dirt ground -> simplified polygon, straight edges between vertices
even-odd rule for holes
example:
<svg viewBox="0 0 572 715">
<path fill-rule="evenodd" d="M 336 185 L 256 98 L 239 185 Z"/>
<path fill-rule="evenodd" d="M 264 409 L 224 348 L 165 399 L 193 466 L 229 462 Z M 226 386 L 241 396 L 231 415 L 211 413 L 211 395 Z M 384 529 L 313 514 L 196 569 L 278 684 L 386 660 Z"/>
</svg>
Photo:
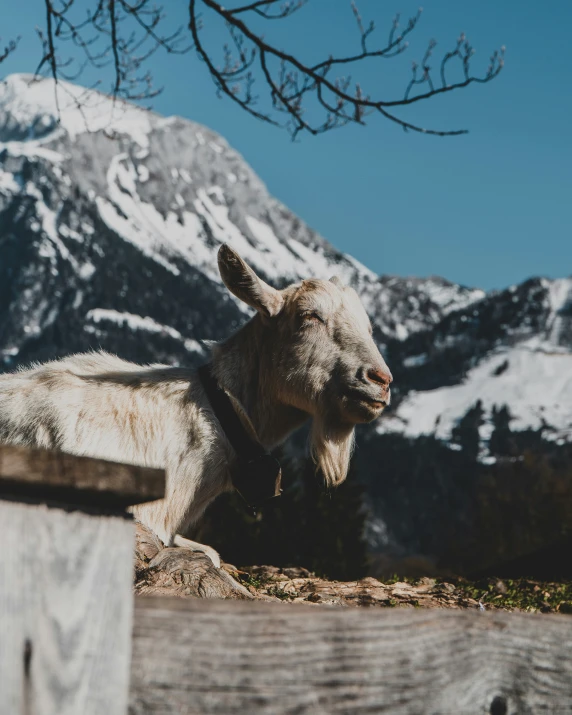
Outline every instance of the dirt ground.
<svg viewBox="0 0 572 715">
<path fill-rule="evenodd" d="M 557 583 L 536 581 L 528 579 L 508 580 L 489 578 L 474 582 L 459 578 L 442 578 L 424 577 L 413 579 L 400 579 L 396 577 L 383 581 L 371 577 L 349 582 L 342 582 L 319 577 L 303 568 L 280 568 L 272 566 L 254 566 L 239 568 L 226 563 L 217 568 L 205 554 L 185 548 L 165 548 L 152 533 L 138 525 L 135 565 L 134 593 L 206 598 L 227 598 L 343 606 L 348 607 L 384 607 L 435 608 L 572 613 L 572 582 Z"/>
<path fill-rule="evenodd" d="M 238 568 L 225 562 L 218 569 L 204 553 L 177 547 L 166 548 L 150 531 L 138 524 L 136 532 L 135 575 L 134 593 L 206 598 L 224 598 L 360 607 L 450 608 L 454 609 L 501 610 L 553 613 L 572 613 L 572 582 L 545 582 L 528 579 L 502 580 L 494 577 L 473 581 L 460 578 L 446 578 L 422 577 L 414 579 L 394 578 L 382 581 L 372 577 L 347 582 L 325 579 L 300 567 L 284 568 L 264 565 Z"/>
<path fill-rule="evenodd" d="M 237 577 L 255 597 L 269 597 L 293 603 L 304 602 L 351 606 L 472 609 L 483 610 L 503 610 L 537 612 L 572 612 L 572 584 L 538 582 L 526 579 L 504 580 L 493 578 L 472 582 L 462 579 L 438 579 L 427 577 L 403 580 L 395 578 L 384 582 L 370 577 L 352 582 L 340 582 L 319 578 L 301 568 L 278 568 L 270 566 L 255 566 L 239 571 Z"/>
</svg>

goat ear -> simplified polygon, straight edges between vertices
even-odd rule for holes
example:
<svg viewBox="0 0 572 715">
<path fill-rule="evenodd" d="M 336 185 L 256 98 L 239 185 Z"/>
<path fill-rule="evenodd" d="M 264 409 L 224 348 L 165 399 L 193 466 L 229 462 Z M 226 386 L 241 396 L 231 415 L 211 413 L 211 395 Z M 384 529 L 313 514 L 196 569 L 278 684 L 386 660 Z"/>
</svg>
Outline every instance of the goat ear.
<svg viewBox="0 0 572 715">
<path fill-rule="evenodd" d="M 218 264 L 221 277 L 226 287 L 238 298 L 255 309 L 266 317 L 275 317 L 283 307 L 283 299 L 279 291 L 273 288 L 262 280 L 256 274 L 243 260 L 237 253 L 226 244 L 222 244 L 218 253 Z"/>
</svg>

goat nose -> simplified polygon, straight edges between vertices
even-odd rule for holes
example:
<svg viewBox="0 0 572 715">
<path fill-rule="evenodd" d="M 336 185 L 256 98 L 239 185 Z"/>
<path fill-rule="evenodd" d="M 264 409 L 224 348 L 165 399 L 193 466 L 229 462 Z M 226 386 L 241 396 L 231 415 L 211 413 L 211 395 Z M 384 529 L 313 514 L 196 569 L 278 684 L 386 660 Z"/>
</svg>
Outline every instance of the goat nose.
<svg viewBox="0 0 572 715">
<path fill-rule="evenodd" d="M 392 374 L 387 367 L 383 368 L 372 368 L 367 371 L 367 376 L 370 381 L 380 384 L 384 386 L 388 386 L 393 380 Z"/>
</svg>

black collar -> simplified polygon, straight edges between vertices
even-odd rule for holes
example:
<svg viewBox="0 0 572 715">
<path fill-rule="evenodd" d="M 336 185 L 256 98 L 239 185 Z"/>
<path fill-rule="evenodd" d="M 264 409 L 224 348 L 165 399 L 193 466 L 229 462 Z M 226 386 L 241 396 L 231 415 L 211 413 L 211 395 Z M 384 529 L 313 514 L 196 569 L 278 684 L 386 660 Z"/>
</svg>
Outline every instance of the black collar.
<svg viewBox="0 0 572 715">
<path fill-rule="evenodd" d="M 198 374 L 214 413 L 237 456 L 237 461 L 232 473 L 232 484 L 249 506 L 255 507 L 270 499 L 280 495 L 281 471 L 279 462 L 255 439 L 250 435 L 239 418 L 227 394 L 219 385 L 212 372 L 212 366 L 209 362 L 198 369 Z"/>
</svg>

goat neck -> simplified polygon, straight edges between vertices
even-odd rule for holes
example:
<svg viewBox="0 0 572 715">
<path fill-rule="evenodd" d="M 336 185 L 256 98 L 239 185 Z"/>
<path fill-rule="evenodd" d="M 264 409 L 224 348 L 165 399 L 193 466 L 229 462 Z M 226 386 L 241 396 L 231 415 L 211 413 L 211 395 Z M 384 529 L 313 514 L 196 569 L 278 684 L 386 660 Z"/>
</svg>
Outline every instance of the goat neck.
<svg viewBox="0 0 572 715">
<path fill-rule="evenodd" d="M 278 399 L 273 370 L 276 337 L 272 328 L 264 324 L 261 317 L 257 315 L 242 328 L 224 342 L 213 347 L 212 357 L 213 373 L 221 387 L 229 394 L 246 429 L 252 432 L 265 448 L 271 449 L 282 441 L 294 430 L 303 424 L 310 417 L 307 413 L 285 404 Z"/>
</svg>

